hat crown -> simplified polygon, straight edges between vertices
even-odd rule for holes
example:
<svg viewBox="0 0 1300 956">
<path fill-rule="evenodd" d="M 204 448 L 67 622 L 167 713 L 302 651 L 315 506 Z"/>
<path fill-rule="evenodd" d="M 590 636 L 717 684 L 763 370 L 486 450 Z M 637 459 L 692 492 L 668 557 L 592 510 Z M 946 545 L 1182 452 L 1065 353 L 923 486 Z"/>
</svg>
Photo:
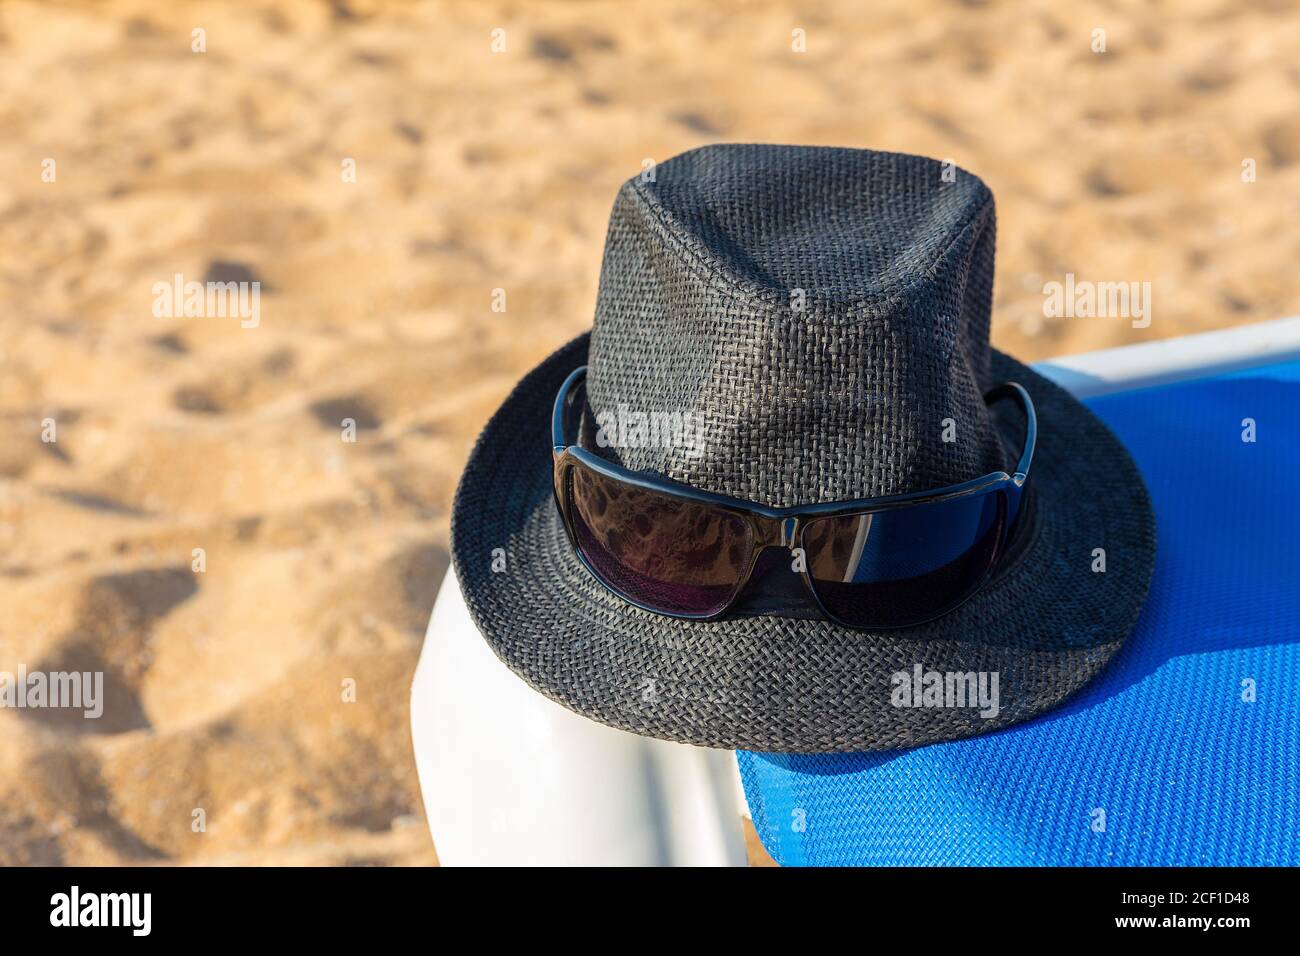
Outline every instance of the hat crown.
<svg viewBox="0 0 1300 956">
<path fill-rule="evenodd" d="M 942 487 L 1009 466 L 983 401 L 989 382 L 989 330 L 996 216 L 991 193 L 977 177 L 933 159 L 867 150 L 719 144 L 676 157 L 623 184 L 611 215 L 591 343 L 586 394 L 602 426 L 599 451 L 633 469 L 652 471 L 697 487 L 776 506 L 883 496 Z"/>
</svg>

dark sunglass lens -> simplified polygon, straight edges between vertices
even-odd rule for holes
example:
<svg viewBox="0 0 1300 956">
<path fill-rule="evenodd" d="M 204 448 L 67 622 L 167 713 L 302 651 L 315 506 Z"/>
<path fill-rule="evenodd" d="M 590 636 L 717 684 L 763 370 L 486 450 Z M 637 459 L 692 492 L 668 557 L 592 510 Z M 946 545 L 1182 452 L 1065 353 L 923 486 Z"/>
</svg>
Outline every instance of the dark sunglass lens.
<svg viewBox="0 0 1300 956">
<path fill-rule="evenodd" d="M 818 519 L 807 524 L 802 536 L 807 565 L 819 598 L 834 616 L 850 624 L 866 627 L 898 627 L 918 623 L 942 614 L 964 600 L 983 581 L 996 556 L 1005 517 L 1004 495 L 998 491 L 871 514 Z"/>
<path fill-rule="evenodd" d="M 735 594 L 750 554 L 748 523 L 720 509 L 644 489 L 606 477 L 580 464 L 570 471 L 570 507 L 576 540 L 582 555 L 604 581 L 627 598 L 660 612 L 707 617 L 722 610 Z"/>
</svg>

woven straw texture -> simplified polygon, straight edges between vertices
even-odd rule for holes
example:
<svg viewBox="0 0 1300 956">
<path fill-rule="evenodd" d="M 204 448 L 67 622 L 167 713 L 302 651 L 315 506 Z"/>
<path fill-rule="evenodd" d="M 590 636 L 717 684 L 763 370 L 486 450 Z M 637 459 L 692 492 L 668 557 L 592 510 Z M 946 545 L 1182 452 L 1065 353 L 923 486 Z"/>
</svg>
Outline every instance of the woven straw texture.
<svg viewBox="0 0 1300 956">
<path fill-rule="evenodd" d="M 653 183 L 632 179 L 619 193 L 611 217 L 591 345 L 588 397 L 596 413 L 626 407 L 651 414 L 695 415 L 704 424 L 703 455 L 693 458 L 672 447 L 628 448 L 610 456 L 632 469 L 653 471 L 703 489 L 775 506 L 871 497 L 938 488 L 1007 467 L 981 397 L 990 385 L 988 337 L 993 276 L 995 218 L 992 194 L 977 177 L 962 172 L 920 157 L 847 149 L 727 145 L 699 149 L 658 165 Z M 942 420 L 951 418 L 960 441 L 943 442 Z"/>
<path fill-rule="evenodd" d="M 1061 702 L 1098 672 L 1133 628 L 1154 564 L 1154 523 L 1141 479 L 1126 451 L 1089 411 L 1031 370 L 987 347 L 995 219 L 988 189 L 966 172 L 947 183 L 934 160 L 865 151 L 728 145 L 698 150 L 658 166 L 654 183 L 634 181 L 622 188 L 612 216 L 593 333 L 565 346 L 522 381 L 482 433 L 458 489 L 452 521 L 452 554 L 470 613 L 496 653 L 532 687 L 581 714 L 637 733 L 709 746 L 799 752 L 879 750 L 971 736 L 1025 719 Z M 1009 467 L 1020 429 L 986 413 L 980 394 L 992 382 L 1013 379 L 1028 387 L 1038 407 L 1040 431 L 1026 521 L 995 579 L 968 603 L 930 625 L 876 634 L 842 628 L 824 620 L 766 614 L 687 623 L 638 610 L 603 589 L 572 554 L 550 496 L 550 403 L 567 373 L 587 363 L 592 408 L 695 414 L 704 425 L 703 454 L 663 447 L 618 449 L 623 464 L 776 506 L 930 489 Z M 927 670 L 999 673 L 1000 711 L 989 720 L 972 709 L 892 707 L 890 675 L 918 664 Z M 1107 552 L 1106 573 L 1090 570 L 1096 547 Z M 945 418 L 955 422 L 957 442 L 941 441 Z M 505 569 L 493 571 L 494 549 L 506 554 Z"/>
</svg>

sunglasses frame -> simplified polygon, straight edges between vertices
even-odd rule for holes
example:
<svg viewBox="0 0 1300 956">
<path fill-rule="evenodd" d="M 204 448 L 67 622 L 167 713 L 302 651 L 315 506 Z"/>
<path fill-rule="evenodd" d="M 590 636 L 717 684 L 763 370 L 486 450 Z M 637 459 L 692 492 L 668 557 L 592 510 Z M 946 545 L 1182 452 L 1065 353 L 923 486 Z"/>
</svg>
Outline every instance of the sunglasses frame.
<svg viewBox="0 0 1300 956">
<path fill-rule="evenodd" d="M 804 527 L 818 519 L 872 514 L 965 497 L 1003 492 L 1005 509 L 1002 532 L 981 578 L 959 599 L 925 618 L 903 624 L 877 625 L 849 622 L 831 613 L 818 593 L 806 563 L 799 576 L 824 617 L 842 626 L 859 630 L 889 630 L 917 626 L 952 612 L 980 591 L 991 577 L 1016 526 L 1036 444 L 1037 424 L 1033 402 L 1027 391 L 1017 382 L 1004 382 L 984 394 L 986 405 L 1007 397 L 1017 400 L 1026 419 L 1024 446 L 1014 472 L 999 471 L 936 490 L 865 499 L 775 508 L 725 495 L 709 492 L 655 474 L 634 472 L 602 458 L 579 445 L 569 443 L 565 431 L 569 397 L 586 376 L 587 366 L 581 366 L 568 375 L 558 391 L 552 415 L 553 493 L 569 542 L 581 562 L 601 585 L 624 601 L 649 612 L 681 620 L 710 621 L 726 616 L 747 588 L 760 555 L 771 548 L 802 549 Z M 593 566 L 578 544 L 567 488 L 569 472 L 579 465 L 622 483 L 674 497 L 712 506 L 743 520 L 748 528 L 749 561 L 725 605 L 714 612 L 696 614 L 668 611 L 640 602 L 611 584 Z"/>
</svg>

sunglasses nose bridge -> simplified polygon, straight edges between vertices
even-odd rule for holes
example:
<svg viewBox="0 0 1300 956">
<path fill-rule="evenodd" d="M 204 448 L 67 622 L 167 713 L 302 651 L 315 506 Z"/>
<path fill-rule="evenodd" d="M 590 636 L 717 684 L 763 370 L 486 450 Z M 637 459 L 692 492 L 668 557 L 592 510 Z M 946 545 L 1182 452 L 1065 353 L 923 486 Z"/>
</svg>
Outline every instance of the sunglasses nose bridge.
<svg viewBox="0 0 1300 956">
<path fill-rule="evenodd" d="M 748 579 L 735 600 L 730 612 L 739 616 L 770 615 L 798 618 L 817 618 L 821 615 L 799 563 L 790 554 L 797 544 L 801 524 L 797 518 L 752 515 L 751 520 L 755 530 L 755 542 Z"/>
<path fill-rule="evenodd" d="M 754 516 L 755 536 L 754 551 L 755 555 L 762 551 L 775 548 L 790 548 L 794 547 L 798 530 L 798 522 L 797 518 L 785 517 Z"/>
</svg>

